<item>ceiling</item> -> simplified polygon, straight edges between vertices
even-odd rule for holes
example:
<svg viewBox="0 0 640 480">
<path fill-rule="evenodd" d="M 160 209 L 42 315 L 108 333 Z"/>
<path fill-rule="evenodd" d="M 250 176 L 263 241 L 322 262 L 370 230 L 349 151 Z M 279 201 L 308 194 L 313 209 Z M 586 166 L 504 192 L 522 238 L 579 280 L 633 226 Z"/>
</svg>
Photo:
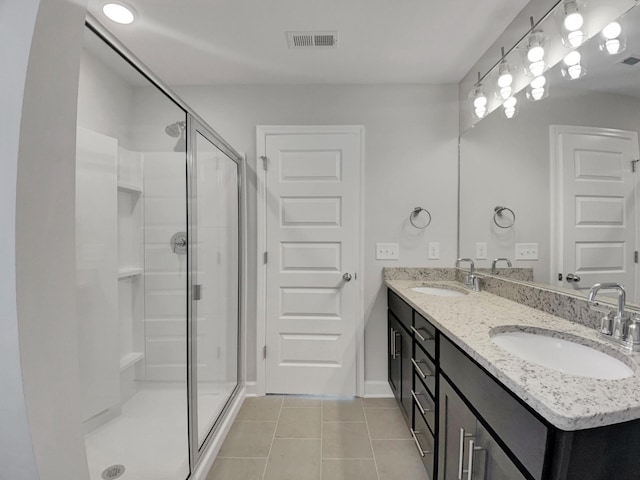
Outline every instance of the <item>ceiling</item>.
<svg viewBox="0 0 640 480">
<path fill-rule="evenodd" d="M 105 0 L 90 0 L 88 10 L 168 85 L 245 84 L 339 84 L 458 83 L 476 61 L 497 38 L 525 5 L 526 0 L 360 0 L 125 0 L 137 10 L 137 21 L 125 27 L 108 20 L 100 11 Z M 288 49 L 285 31 L 321 31 L 338 30 L 338 47 L 334 49 Z"/>
</svg>

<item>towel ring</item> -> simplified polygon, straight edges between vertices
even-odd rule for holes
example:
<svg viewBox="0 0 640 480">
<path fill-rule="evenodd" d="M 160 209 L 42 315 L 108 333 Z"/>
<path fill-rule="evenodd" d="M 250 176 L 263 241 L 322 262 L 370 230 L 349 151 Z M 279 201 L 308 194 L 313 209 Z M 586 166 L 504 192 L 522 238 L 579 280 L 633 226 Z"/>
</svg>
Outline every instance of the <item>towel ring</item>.
<svg viewBox="0 0 640 480">
<path fill-rule="evenodd" d="M 420 207 L 415 207 L 411 213 L 409 219 L 411 224 L 416 228 L 422 230 L 429 226 L 432 220 L 432 217 L 429 211 L 424 208 Z M 428 221 L 423 225 L 417 225 L 414 221 L 418 216 L 421 212 L 425 212 L 428 216 Z"/>
<path fill-rule="evenodd" d="M 500 228 L 506 229 L 511 227 L 515 224 L 516 216 L 513 210 L 507 207 L 501 206 L 497 206 L 494 208 L 494 212 L 493 220 L 496 225 Z M 498 222 L 498 218 L 501 218 L 504 211 L 511 213 L 512 218 L 510 222 L 506 222 L 509 224 L 501 224 Z"/>
</svg>

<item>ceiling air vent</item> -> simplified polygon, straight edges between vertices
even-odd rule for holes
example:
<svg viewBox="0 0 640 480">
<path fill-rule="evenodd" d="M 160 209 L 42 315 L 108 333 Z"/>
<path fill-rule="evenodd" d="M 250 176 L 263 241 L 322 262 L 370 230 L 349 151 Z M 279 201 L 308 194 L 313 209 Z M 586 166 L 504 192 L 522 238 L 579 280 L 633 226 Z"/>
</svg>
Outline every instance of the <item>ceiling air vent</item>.
<svg viewBox="0 0 640 480">
<path fill-rule="evenodd" d="M 307 49 L 319 49 L 336 48 L 338 41 L 338 33 L 335 31 L 309 32 L 295 31 L 297 32 L 286 32 L 288 44 L 289 48 L 296 49 L 302 48 Z"/>
<path fill-rule="evenodd" d="M 633 66 L 639 63 L 640 63 L 640 55 L 635 55 L 635 54 L 627 57 L 620 61 L 620 63 L 630 66 Z"/>
</svg>

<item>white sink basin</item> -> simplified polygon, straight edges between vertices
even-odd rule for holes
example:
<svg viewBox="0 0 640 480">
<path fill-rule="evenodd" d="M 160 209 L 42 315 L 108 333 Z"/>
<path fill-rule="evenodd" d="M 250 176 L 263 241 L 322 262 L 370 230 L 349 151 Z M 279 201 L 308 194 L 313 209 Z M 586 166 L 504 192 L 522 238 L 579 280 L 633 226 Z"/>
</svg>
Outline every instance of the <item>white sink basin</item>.
<svg viewBox="0 0 640 480">
<path fill-rule="evenodd" d="M 444 288 L 433 287 L 425 286 L 420 286 L 416 287 L 412 287 L 411 290 L 422 294 L 446 297 L 456 297 L 465 296 L 466 294 L 465 292 Z"/>
<path fill-rule="evenodd" d="M 554 370 L 573 375 L 601 379 L 620 379 L 632 376 L 634 372 L 629 366 L 620 360 L 600 351 L 572 341 L 541 334 L 518 331 L 511 331 L 492 335 L 492 341 L 506 351 L 525 360 Z"/>
</svg>

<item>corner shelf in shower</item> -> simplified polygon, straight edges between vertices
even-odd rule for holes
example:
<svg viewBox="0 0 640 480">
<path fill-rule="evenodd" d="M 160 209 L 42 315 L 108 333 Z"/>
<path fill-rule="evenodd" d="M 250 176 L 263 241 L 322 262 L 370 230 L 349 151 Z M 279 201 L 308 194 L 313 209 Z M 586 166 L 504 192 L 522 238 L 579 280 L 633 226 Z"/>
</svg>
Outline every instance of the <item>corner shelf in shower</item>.
<svg viewBox="0 0 640 480">
<path fill-rule="evenodd" d="M 128 268 L 123 268 L 119 269 L 118 274 L 118 279 L 124 279 L 134 277 L 140 275 L 142 275 L 143 271 L 144 270 L 140 267 L 126 267 Z"/>
<path fill-rule="evenodd" d="M 120 362 L 120 370 L 121 372 L 136 364 L 144 359 L 144 353 L 140 352 L 131 352 L 121 357 Z"/>
<path fill-rule="evenodd" d="M 143 190 L 142 185 L 130 184 L 128 183 L 118 182 L 117 187 L 119 191 L 121 191 L 136 194 L 141 194 Z"/>
</svg>

